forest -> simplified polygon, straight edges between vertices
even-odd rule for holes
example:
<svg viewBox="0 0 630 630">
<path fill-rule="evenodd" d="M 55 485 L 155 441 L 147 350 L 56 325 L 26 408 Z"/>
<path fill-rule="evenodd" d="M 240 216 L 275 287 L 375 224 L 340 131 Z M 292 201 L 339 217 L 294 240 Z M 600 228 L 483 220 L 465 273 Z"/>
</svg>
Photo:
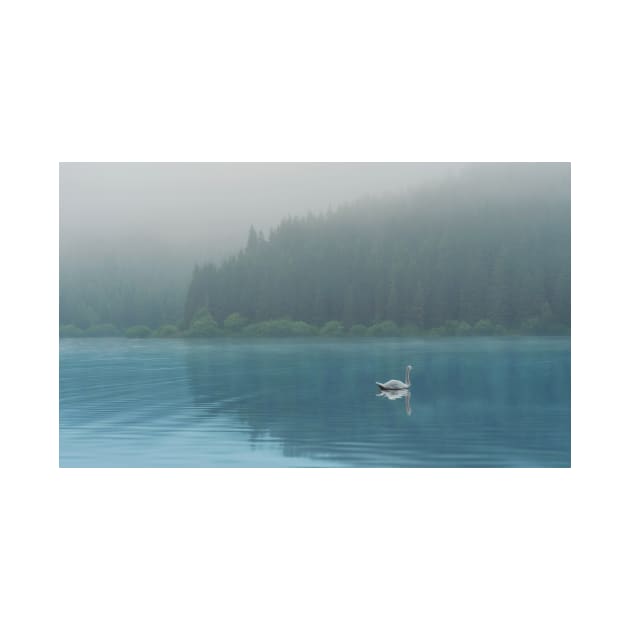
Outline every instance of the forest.
<svg viewBox="0 0 630 630">
<path fill-rule="evenodd" d="M 496 172 L 472 169 L 459 177 L 417 191 L 361 200 L 327 213 L 287 218 L 266 235 L 251 227 L 245 248 L 219 264 L 196 265 L 178 314 L 170 301 L 147 292 L 143 299 L 142 286 L 131 293 L 138 302 L 121 303 L 118 316 L 104 316 L 88 322 L 61 315 L 61 336 L 126 334 L 130 336 L 201 336 L 242 335 L 255 336 L 352 335 L 357 336 L 511 334 L 568 334 L 570 330 L 570 181 L 567 167 L 539 169 L 533 166 L 512 171 L 506 167 L 499 178 Z M 124 299 L 123 292 L 105 298 L 110 302 Z"/>
</svg>

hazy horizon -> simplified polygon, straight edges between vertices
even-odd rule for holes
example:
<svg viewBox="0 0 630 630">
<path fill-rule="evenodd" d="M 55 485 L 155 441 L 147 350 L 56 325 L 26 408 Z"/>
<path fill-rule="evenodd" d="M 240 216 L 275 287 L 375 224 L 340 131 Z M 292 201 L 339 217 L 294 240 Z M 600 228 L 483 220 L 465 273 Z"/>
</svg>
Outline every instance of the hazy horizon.
<svg viewBox="0 0 630 630">
<path fill-rule="evenodd" d="M 246 246 L 251 225 L 266 236 L 287 217 L 297 218 L 342 209 L 344 221 L 351 229 L 333 255 L 341 255 L 356 234 L 368 232 L 374 220 L 378 221 L 381 242 L 396 241 L 431 215 L 455 220 L 448 228 L 450 238 L 459 233 L 472 243 L 473 232 L 492 234 L 500 223 L 510 230 L 519 222 L 515 216 L 534 213 L 539 226 L 545 225 L 548 210 L 566 206 L 570 199 L 570 164 L 563 163 L 60 163 L 60 284 L 62 320 L 88 323 L 177 321 L 180 317 L 196 264 L 220 263 Z M 422 251 L 444 245 L 443 233 L 434 230 L 429 219 L 426 229 L 415 238 Z M 301 272 L 303 279 L 329 267 L 321 260 Z M 319 251 L 338 239 L 334 229 L 315 247 Z M 366 234 L 359 253 L 368 265 L 370 236 Z M 425 269 L 440 262 L 435 252 L 422 263 Z M 441 283 L 450 286 L 455 282 L 436 272 Z M 302 255 L 288 258 L 291 267 L 298 265 Z M 456 248 L 447 255 L 458 258 L 463 252 Z M 385 274 L 387 260 L 374 273 Z M 412 247 L 408 256 L 418 256 L 418 251 Z M 363 294 L 375 290 L 372 286 L 363 288 Z M 212 300 L 220 300 L 223 288 Z M 492 207 L 500 214 L 487 214 Z M 410 213 L 401 223 L 400 214 Z"/>
<path fill-rule="evenodd" d="M 189 266 L 196 262 L 218 261 L 234 253 L 245 245 L 250 224 L 266 234 L 284 218 L 324 212 L 362 199 L 414 190 L 434 181 L 461 172 L 463 165 L 452 163 L 60 163 L 60 254 L 63 259 L 163 259 Z"/>
</svg>

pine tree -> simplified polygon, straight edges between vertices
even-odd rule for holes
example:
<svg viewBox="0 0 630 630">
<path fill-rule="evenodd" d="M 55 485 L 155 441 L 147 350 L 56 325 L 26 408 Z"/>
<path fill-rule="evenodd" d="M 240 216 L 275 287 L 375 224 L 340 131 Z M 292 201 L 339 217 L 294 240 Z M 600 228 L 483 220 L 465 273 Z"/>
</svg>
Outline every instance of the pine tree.
<svg viewBox="0 0 630 630">
<path fill-rule="evenodd" d="M 386 319 L 396 322 L 400 322 L 399 311 L 399 302 L 397 285 L 395 280 L 390 281 L 390 286 L 386 309 L 385 313 Z"/>
<path fill-rule="evenodd" d="M 421 329 L 423 329 L 425 325 L 424 300 L 424 291 L 421 282 L 417 282 L 412 302 L 412 306 L 410 314 L 410 321 L 416 325 Z"/>
<path fill-rule="evenodd" d="M 247 242 L 246 251 L 249 253 L 254 253 L 258 248 L 258 237 L 256 231 L 252 225 L 250 228 Z"/>
</svg>

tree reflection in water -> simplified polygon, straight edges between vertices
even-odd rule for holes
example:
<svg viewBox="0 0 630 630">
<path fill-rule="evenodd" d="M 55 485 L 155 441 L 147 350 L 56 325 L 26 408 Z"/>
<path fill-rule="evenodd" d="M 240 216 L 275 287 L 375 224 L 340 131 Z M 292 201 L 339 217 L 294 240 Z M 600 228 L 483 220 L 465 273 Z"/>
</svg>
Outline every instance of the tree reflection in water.
<svg viewBox="0 0 630 630">
<path fill-rule="evenodd" d="M 570 342 L 566 339 L 496 339 L 335 341 L 313 340 L 244 340 L 236 342 L 188 343 L 186 360 L 195 420 L 211 434 L 215 425 L 224 429 L 228 421 L 232 433 L 246 433 L 254 449 L 272 443 L 280 447 L 285 457 L 309 457 L 358 466 L 570 466 Z M 402 360 L 417 366 L 418 377 L 413 390 L 415 411 L 412 415 L 409 390 L 374 392 L 374 375 L 393 372 Z"/>
</svg>

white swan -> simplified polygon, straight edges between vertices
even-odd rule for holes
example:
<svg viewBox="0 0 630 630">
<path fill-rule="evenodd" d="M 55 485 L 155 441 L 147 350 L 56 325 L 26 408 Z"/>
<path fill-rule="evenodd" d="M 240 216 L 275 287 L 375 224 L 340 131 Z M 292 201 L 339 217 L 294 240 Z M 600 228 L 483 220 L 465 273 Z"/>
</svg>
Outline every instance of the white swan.
<svg viewBox="0 0 630 630">
<path fill-rule="evenodd" d="M 406 375 L 404 383 L 398 380 L 393 379 L 383 383 L 375 382 L 381 390 L 398 390 L 407 389 L 411 386 L 410 377 L 410 372 L 413 366 L 409 365 L 406 368 Z"/>
</svg>

